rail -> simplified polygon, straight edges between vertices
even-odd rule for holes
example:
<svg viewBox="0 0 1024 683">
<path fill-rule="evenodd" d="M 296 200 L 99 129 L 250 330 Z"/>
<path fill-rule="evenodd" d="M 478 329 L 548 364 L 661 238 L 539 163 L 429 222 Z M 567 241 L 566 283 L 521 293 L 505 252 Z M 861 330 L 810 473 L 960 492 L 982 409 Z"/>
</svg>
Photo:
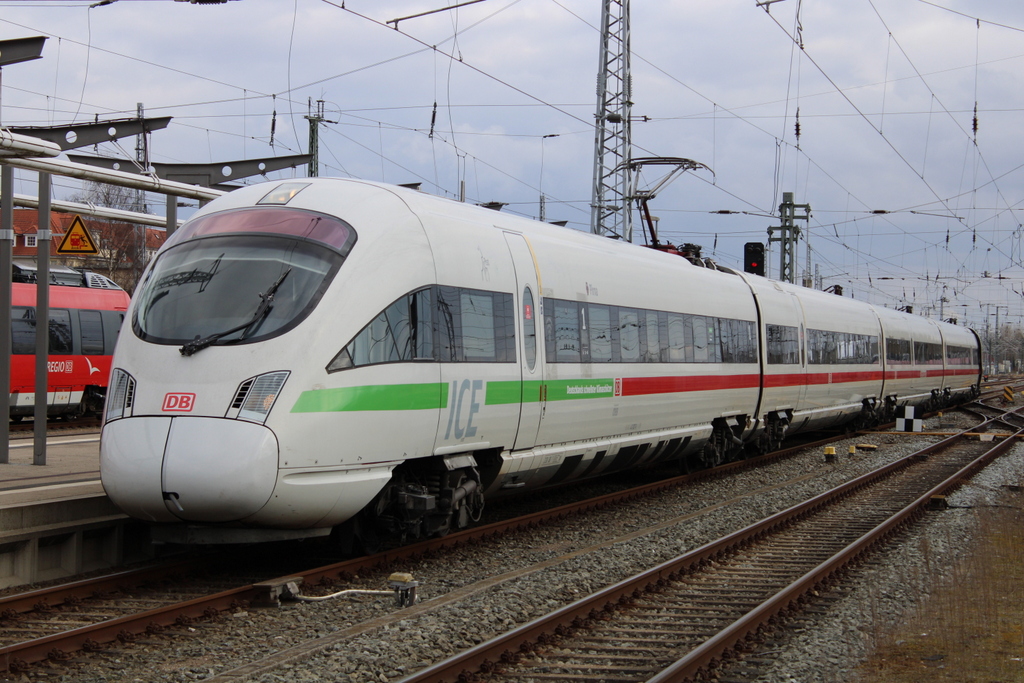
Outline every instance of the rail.
<svg viewBox="0 0 1024 683">
<path fill-rule="evenodd" d="M 475 680 L 476 672 L 484 672 L 498 680 L 504 668 L 514 667 L 525 655 L 548 643 L 557 642 L 604 619 L 650 590 L 666 585 L 699 568 L 722 560 L 731 553 L 756 542 L 874 483 L 884 481 L 895 473 L 927 460 L 930 455 L 965 442 L 965 436 L 957 434 L 784 511 L 621 582 L 403 679 L 402 683 L 418 683 Z M 1006 438 L 937 484 L 933 484 L 893 515 L 809 570 L 651 678 L 650 682 L 665 683 L 691 680 L 703 670 L 714 669 L 770 621 L 884 538 L 923 510 L 933 496 L 949 491 L 1013 445 L 1017 438 Z M 1015 437 L 1024 434 L 1024 429 L 1018 429 Z"/>
</svg>

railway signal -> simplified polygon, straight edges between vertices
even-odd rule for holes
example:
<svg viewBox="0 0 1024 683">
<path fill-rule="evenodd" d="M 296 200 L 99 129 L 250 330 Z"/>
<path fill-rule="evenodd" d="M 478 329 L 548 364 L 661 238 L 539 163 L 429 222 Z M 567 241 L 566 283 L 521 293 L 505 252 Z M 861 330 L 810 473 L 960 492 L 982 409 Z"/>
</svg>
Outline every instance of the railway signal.
<svg viewBox="0 0 1024 683">
<path fill-rule="evenodd" d="M 752 242 L 744 244 L 744 271 L 748 273 L 764 276 L 765 272 L 764 257 L 764 253 L 765 247 L 763 243 L 757 242 Z"/>
</svg>

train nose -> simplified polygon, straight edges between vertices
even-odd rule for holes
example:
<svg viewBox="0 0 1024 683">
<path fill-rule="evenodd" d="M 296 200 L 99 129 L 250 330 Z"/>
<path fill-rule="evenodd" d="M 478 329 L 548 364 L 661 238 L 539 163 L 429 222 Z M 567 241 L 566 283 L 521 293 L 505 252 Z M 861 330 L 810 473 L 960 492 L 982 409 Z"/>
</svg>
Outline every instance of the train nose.
<svg viewBox="0 0 1024 683">
<path fill-rule="evenodd" d="M 113 502 L 130 515 L 157 522 L 228 522 L 242 519 L 260 510 L 272 496 L 277 477 L 278 446 L 275 434 L 264 426 L 243 421 L 200 417 L 133 417 L 107 423 L 103 434 L 101 470 L 104 486 Z"/>
</svg>

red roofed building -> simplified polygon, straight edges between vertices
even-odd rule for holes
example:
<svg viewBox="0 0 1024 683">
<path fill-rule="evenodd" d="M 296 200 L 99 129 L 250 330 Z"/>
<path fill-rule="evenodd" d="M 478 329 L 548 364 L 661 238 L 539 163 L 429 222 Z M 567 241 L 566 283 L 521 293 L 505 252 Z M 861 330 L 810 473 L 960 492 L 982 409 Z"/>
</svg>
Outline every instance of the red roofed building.
<svg viewBox="0 0 1024 683">
<path fill-rule="evenodd" d="M 116 282 L 128 292 L 132 292 L 142 270 L 163 243 L 165 238 L 165 231 L 131 224 L 94 219 L 82 216 L 82 220 L 97 246 L 99 254 L 84 256 L 57 255 L 57 249 L 64 235 L 74 219 L 74 214 L 50 212 L 50 229 L 52 234 L 50 246 L 51 262 L 92 271 L 105 275 Z M 38 211 L 34 209 L 14 209 L 14 234 L 13 257 L 17 260 L 35 263 L 38 255 L 37 238 Z"/>
</svg>

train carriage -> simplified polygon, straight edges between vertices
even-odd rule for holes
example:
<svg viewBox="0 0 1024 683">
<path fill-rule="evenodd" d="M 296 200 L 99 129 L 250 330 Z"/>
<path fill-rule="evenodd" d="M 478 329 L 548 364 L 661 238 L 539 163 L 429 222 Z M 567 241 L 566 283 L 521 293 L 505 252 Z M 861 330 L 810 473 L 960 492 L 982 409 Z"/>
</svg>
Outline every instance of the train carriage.
<svg viewBox="0 0 1024 683">
<path fill-rule="evenodd" d="M 114 347 L 129 303 L 129 295 L 107 278 L 94 273 L 85 274 L 66 269 L 60 275 L 60 284 L 52 284 L 49 291 L 47 411 L 49 415 L 77 416 L 89 412 L 102 413 Z M 36 284 L 14 281 L 12 288 L 10 415 L 16 421 L 34 413 L 36 358 Z"/>
<path fill-rule="evenodd" d="M 882 392 L 883 375 L 879 349 L 882 330 L 874 309 L 853 300 L 820 291 L 780 284 L 799 301 L 803 317 L 801 321 L 805 330 L 803 376 L 794 379 L 803 382 L 804 388 L 793 426 L 793 430 L 825 428 L 846 421 L 874 408 Z"/>
<path fill-rule="evenodd" d="M 968 328 L 944 325 L 941 329 L 944 351 L 944 369 L 942 395 L 937 404 L 971 393 L 979 381 L 981 339 L 977 332 Z"/>
<path fill-rule="evenodd" d="M 883 395 L 882 324 L 871 306 L 718 268 L 695 266 L 676 256 L 376 183 L 332 178 L 245 187 L 209 204 L 169 240 L 144 276 L 115 360 L 101 448 L 102 479 L 112 500 L 129 514 L 158 524 L 156 535 L 166 540 L 235 541 L 386 531 L 409 537 L 446 533 L 477 518 L 485 499 L 674 459 L 691 468 L 713 466 L 741 454 L 745 443 L 774 448 L 789 427 L 836 422 L 874 409 Z M 930 380 L 941 392 L 944 375 Z"/>
</svg>

